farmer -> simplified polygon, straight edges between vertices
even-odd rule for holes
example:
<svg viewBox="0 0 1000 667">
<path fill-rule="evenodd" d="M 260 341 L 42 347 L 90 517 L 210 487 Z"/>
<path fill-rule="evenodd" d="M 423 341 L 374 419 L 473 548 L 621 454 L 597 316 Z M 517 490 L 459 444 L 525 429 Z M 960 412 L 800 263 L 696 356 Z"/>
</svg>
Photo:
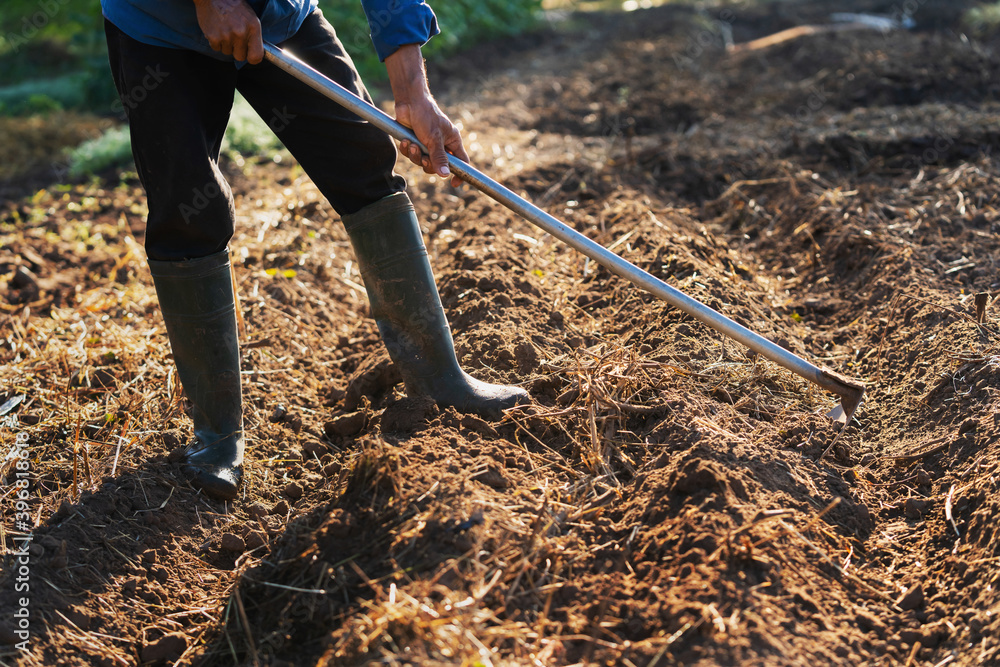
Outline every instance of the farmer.
<svg viewBox="0 0 1000 667">
<path fill-rule="evenodd" d="M 477 381 L 461 371 L 404 179 L 393 173 L 396 152 L 390 137 L 263 60 L 263 40 L 280 45 L 359 96 L 371 100 L 340 40 L 313 0 L 101 0 L 112 73 L 129 122 L 135 164 L 149 201 L 145 248 L 179 376 L 191 405 L 195 439 L 185 450 L 185 469 L 192 483 L 214 498 L 234 499 L 241 481 L 244 449 L 240 371 L 233 286 L 227 245 L 235 229 L 232 193 L 217 162 L 236 89 L 275 132 L 341 216 L 351 240 L 381 336 L 410 393 L 432 397 L 438 404 L 473 413 L 492 414 L 528 399 L 523 389 Z M 460 134 L 429 93 L 420 46 L 439 31 L 434 13 L 422 0 L 363 0 L 375 49 L 387 68 L 398 121 L 412 129 L 431 154 L 424 157 L 418 147 L 404 141 L 399 148 L 426 172 L 449 178 L 446 151 L 468 161 Z"/>
</svg>

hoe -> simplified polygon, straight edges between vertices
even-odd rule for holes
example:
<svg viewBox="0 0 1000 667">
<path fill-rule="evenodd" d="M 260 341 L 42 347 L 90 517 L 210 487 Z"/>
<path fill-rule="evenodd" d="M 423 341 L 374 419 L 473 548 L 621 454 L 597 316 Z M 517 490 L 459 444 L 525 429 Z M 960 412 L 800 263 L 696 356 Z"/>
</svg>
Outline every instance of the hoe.
<svg viewBox="0 0 1000 667">
<path fill-rule="evenodd" d="M 458 158 L 448 154 L 448 164 L 452 172 L 476 188 L 550 234 L 566 243 L 615 274 L 633 283 L 759 354 L 840 397 L 841 403 L 829 412 L 828 416 L 846 427 L 861 402 L 865 388 L 862 383 L 815 365 L 777 345 L 615 254 L 524 199 Z M 265 44 L 265 58 L 278 67 L 397 139 L 410 141 L 427 151 L 411 131 L 377 108 L 363 100 L 292 55 L 271 44 Z"/>
</svg>

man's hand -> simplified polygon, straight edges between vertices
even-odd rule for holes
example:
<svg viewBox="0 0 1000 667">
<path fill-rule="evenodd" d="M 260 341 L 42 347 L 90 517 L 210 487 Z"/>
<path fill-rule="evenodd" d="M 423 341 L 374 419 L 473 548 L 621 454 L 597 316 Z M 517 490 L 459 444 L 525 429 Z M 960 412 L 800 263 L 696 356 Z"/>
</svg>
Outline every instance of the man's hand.
<svg viewBox="0 0 1000 667">
<path fill-rule="evenodd" d="M 257 64 L 262 61 L 264 54 L 260 21 L 245 0 L 194 0 L 199 25 L 213 49 L 232 56 L 237 60 Z"/>
<path fill-rule="evenodd" d="M 466 162 L 470 161 L 457 128 L 440 109 L 430 93 L 419 45 L 404 45 L 387 58 L 385 62 L 395 101 L 396 121 L 412 129 L 418 138 L 429 150 L 430 155 L 423 155 L 420 147 L 408 141 L 401 141 L 400 149 L 403 154 L 429 174 L 436 174 L 446 179 L 450 174 L 447 162 L 447 152 Z M 462 183 L 461 178 L 453 176 L 451 182 L 455 187 Z"/>
</svg>

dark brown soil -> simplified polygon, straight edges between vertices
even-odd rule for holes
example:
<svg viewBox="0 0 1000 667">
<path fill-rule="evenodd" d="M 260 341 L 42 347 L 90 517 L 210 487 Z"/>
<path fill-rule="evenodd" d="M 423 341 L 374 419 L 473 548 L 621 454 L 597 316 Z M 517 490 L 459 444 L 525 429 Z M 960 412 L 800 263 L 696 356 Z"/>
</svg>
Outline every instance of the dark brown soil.
<svg viewBox="0 0 1000 667">
<path fill-rule="evenodd" d="M 296 166 L 256 163 L 230 168 L 241 223 L 232 247 L 248 335 L 243 347 L 250 462 L 243 495 L 231 505 L 210 501 L 188 486 L 173 458 L 189 426 L 141 249 L 144 197 L 135 182 L 55 187 L 4 205 L 0 216 L 0 402 L 24 395 L 0 431 L 6 449 L 23 432 L 30 442 L 30 640 L 27 654 L 15 646 L 19 528 L 15 522 L 16 467 L 4 462 L 0 660 L 27 665 L 243 664 L 252 665 L 1000 665 L 1000 500 L 1000 328 L 990 307 L 977 322 L 976 295 L 997 293 L 1000 219 L 999 43 L 964 37 L 948 4 L 926 1 L 914 32 L 841 32 L 808 36 L 751 54 L 726 55 L 715 21 L 727 22 L 738 42 L 824 17 L 830 3 L 777 3 L 709 13 L 682 4 L 628 13 L 578 15 L 533 37 L 486 47 L 431 73 L 479 165 L 581 231 L 639 266 L 801 356 L 867 383 L 866 400 L 845 431 L 824 416 L 837 399 L 630 285 L 475 192 L 448 188 L 405 167 L 464 367 L 481 379 L 523 384 L 536 402 L 492 422 L 406 396 L 377 336 L 345 234 L 334 214 Z M 890 3 L 853 2 L 837 9 L 892 11 Z"/>
</svg>

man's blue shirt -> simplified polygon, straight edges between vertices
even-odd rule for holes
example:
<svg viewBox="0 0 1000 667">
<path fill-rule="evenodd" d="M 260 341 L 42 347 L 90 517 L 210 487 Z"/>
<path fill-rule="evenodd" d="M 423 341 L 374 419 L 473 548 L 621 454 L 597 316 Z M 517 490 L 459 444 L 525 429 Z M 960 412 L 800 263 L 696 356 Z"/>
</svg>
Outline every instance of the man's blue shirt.
<svg viewBox="0 0 1000 667">
<path fill-rule="evenodd" d="M 231 61 L 232 57 L 213 50 L 199 27 L 193 0 L 101 0 L 102 11 L 105 17 L 126 34 L 140 42 L 153 45 L 191 50 L 223 60 Z M 362 5 L 368 20 L 371 39 L 381 61 L 405 44 L 423 44 L 439 32 L 435 14 L 423 0 L 362 0 Z M 268 42 L 279 44 L 296 33 L 307 16 L 317 8 L 317 0 L 246 0 L 261 20 L 263 39 Z"/>
</svg>

